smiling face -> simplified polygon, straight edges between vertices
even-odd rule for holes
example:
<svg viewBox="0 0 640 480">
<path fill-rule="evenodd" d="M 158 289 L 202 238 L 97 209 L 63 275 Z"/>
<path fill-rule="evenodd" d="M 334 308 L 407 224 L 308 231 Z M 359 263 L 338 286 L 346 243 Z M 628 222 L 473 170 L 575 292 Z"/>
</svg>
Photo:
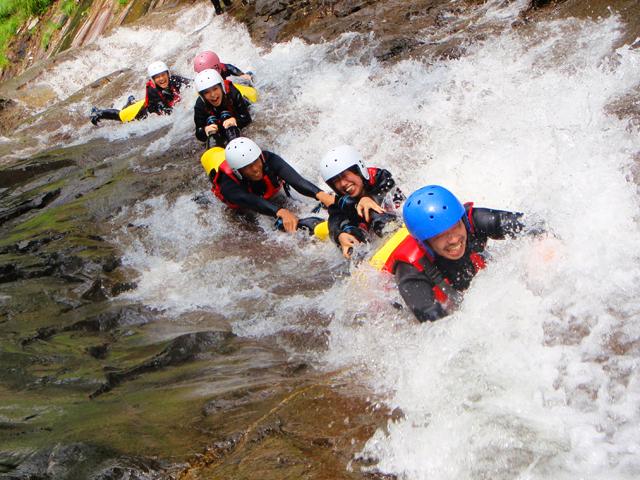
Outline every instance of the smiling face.
<svg viewBox="0 0 640 480">
<path fill-rule="evenodd" d="M 454 260 L 458 260 L 464 255 L 466 248 L 467 232 L 464 224 L 462 220 L 459 220 L 454 226 L 434 237 L 427 240 L 427 242 L 436 254 L 447 259 Z"/>
<path fill-rule="evenodd" d="M 242 177 L 247 179 L 251 181 L 260 181 L 263 177 L 263 163 L 262 158 L 259 158 L 247 166 L 243 167 L 238 170 Z"/>
<path fill-rule="evenodd" d="M 157 85 L 156 86 L 161 88 L 162 89 L 166 89 L 169 85 L 169 74 L 168 72 L 164 72 L 159 74 L 152 77 L 153 82 Z"/>
<path fill-rule="evenodd" d="M 347 195 L 356 198 L 362 195 L 364 191 L 364 182 L 362 177 L 350 170 L 346 170 L 330 180 L 332 182 L 334 190 L 341 195 Z"/>
<path fill-rule="evenodd" d="M 222 86 L 218 84 L 200 93 L 206 101 L 215 107 L 219 107 L 221 105 L 223 97 L 223 92 L 221 87 Z"/>
</svg>

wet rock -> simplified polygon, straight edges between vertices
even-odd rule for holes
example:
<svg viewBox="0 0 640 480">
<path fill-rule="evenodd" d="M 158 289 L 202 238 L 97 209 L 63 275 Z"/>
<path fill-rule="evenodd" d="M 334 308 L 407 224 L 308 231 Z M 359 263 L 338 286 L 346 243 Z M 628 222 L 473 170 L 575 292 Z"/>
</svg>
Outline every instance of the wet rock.
<svg viewBox="0 0 640 480">
<path fill-rule="evenodd" d="M 23 347 L 36 341 L 45 341 L 59 333 L 77 331 L 100 332 L 112 332 L 120 328 L 140 325 L 145 324 L 153 319 L 153 313 L 143 307 L 135 305 L 127 305 L 110 309 L 97 315 L 93 315 L 67 326 L 48 326 L 37 329 L 34 335 L 24 338 L 20 342 Z M 82 311 L 77 314 L 82 316 Z"/>
<path fill-rule="evenodd" d="M 67 159 L 53 160 L 49 160 L 45 157 L 38 157 L 37 162 L 31 163 L 18 168 L 4 169 L 0 170 L 0 187 L 9 187 L 21 184 L 34 178 L 39 175 L 74 165 L 74 161 Z M 4 106 L 8 106 L 12 103 L 5 103 Z"/>
<path fill-rule="evenodd" d="M 146 362 L 126 370 L 106 373 L 107 382 L 89 396 L 93 398 L 109 391 L 123 382 L 134 378 L 142 374 L 158 370 L 170 366 L 175 366 L 194 359 L 198 355 L 206 352 L 222 354 L 230 352 L 228 341 L 236 335 L 225 331 L 210 331 L 185 334 L 173 339 L 166 348 Z"/>
<path fill-rule="evenodd" d="M 113 255 L 110 255 L 103 263 L 102 268 L 103 272 L 108 273 L 112 272 L 117 268 L 122 265 L 122 262 L 120 258 Z"/>
<path fill-rule="evenodd" d="M 12 99 L 0 98 L 0 112 L 10 107 L 11 107 L 15 106 L 15 101 L 11 100 Z"/>
<path fill-rule="evenodd" d="M 54 189 L 56 190 L 46 192 L 38 195 L 26 201 L 22 201 L 18 204 L 10 205 L 6 208 L 0 207 L 0 225 L 12 219 L 22 215 L 34 209 L 41 209 L 45 207 L 57 198 L 61 194 L 61 189 Z"/>
<path fill-rule="evenodd" d="M 106 300 L 107 298 L 106 292 L 101 278 L 97 278 L 93 283 L 90 288 L 81 295 L 81 298 L 89 301 L 98 302 Z"/>
<path fill-rule="evenodd" d="M 4 468 L 6 475 L 0 473 L 0 477 L 15 480 L 77 480 L 81 479 L 104 480 L 153 480 L 167 478 L 167 468 L 156 460 L 121 456 L 115 452 L 102 447 L 80 443 L 71 444 L 58 444 L 52 447 L 46 448 L 27 455 L 10 452 L 0 452 L 0 468 Z"/>
<path fill-rule="evenodd" d="M 109 350 L 110 344 L 106 343 L 104 344 L 95 346 L 87 347 L 86 352 L 94 358 L 98 359 L 102 359 L 106 358 Z"/>
<path fill-rule="evenodd" d="M 19 277 L 17 268 L 15 264 L 11 263 L 12 264 L 6 264 L 0 265 L 0 283 L 12 282 L 18 279 Z"/>
<path fill-rule="evenodd" d="M 151 321 L 154 317 L 153 313 L 141 306 L 137 305 L 128 305 L 112 309 L 102 313 L 79 321 L 63 329 L 63 331 L 76 331 L 80 330 L 96 332 L 110 332 L 119 328 L 135 326 L 145 324 Z"/>
<path fill-rule="evenodd" d="M 111 288 L 111 296 L 115 297 L 122 293 L 136 289 L 138 285 L 137 282 L 119 282 L 114 284 Z"/>
<path fill-rule="evenodd" d="M 415 48 L 424 44 L 420 41 L 413 38 L 394 38 L 384 43 L 379 47 L 377 48 L 374 55 L 381 61 L 387 61 L 395 57 L 406 55 L 410 53 Z"/>
</svg>

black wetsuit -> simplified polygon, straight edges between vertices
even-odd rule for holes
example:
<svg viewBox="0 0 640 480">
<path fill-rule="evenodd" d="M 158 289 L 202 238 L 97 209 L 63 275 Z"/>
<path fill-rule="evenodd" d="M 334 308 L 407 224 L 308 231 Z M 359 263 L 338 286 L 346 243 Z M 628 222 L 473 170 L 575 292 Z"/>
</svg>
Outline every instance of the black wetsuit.
<svg viewBox="0 0 640 480">
<path fill-rule="evenodd" d="M 225 79 L 226 79 L 230 76 L 234 76 L 239 77 L 245 74 L 245 72 L 244 72 L 233 65 L 231 64 L 226 64 L 220 63 L 221 71 L 220 69 L 220 74 L 224 80 Z"/>
<path fill-rule="evenodd" d="M 222 14 L 223 12 L 221 5 L 220 0 L 211 0 L 212 3 L 214 7 L 215 11 L 218 15 Z M 229 6 L 231 6 L 232 2 L 231 0 L 224 0 L 224 5 L 228 7 Z"/>
<path fill-rule="evenodd" d="M 221 171 L 218 176 L 218 185 L 225 200 L 242 208 L 274 217 L 282 207 L 275 204 L 271 201 L 262 198 L 267 188 L 263 180 L 255 182 L 246 179 L 242 179 L 239 184 Z M 264 151 L 264 174 L 268 176 L 273 185 L 278 185 L 282 180 L 301 194 L 311 198 L 315 198 L 320 189 L 315 185 L 305 179 L 284 160 L 278 155 L 268 151 Z"/>
<path fill-rule="evenodd" d="M 471 213 L 473 221 L 474 233 L 469 230 L 469 226 L 466 222 L 467 238 L 465 254 L 459 260 L 450 260 L 436 255 L 433 264 L 425 256 L 420 259 L 420 263 L 426 270 L 420 271 L 415 266 L 402 262 L 398 262 L 395 268 L 395 276 L 401 296 L 419 321 L 434 321 L 449 314 L 436 299 L 433 289 L 435 283 L 427 276 L 432 264 L 455 290 L 462 291 L 468 288 L 477 271 L 471 258 L 473 254 L 480 254 L 484 251 L 488 239 L 502 239 L 506 236 L 512 237 L 524 230 L 524 225 L 520 220 L 523 214 L 482 208 L 473 208 Z"/>
<path fill-rule="evenodd" d="M 146 84 L 145 104 L 136 115 L 135 119 L 138 120 L 145 118 L 149 112 L 159 114 L 171 114 L 173 105 L 181 99 L 177 94 L 183 86 L 190 84 L 191 80 L 177 75 L 174 75 L 169 77 L 169 86 L 165 90 L 155 87 L 154 82 L 150 81 Z M 94 107 L 91 112 L 91 121 L 95 126 L 102 120 L 111 120 L 120 121 L 120 109 L 99 109 Z M 135 97 L 130 96 L 126 104 L 123 109 L 136 102 Z"/>
<path fill-rule="evenodd" d="M 150 113 L 163 114 L 171 114 L 173 105 L 181 99 L 178 94 L 183 86 L 188 86 L 192 80 L 176 75 L 171 75 L 169 79 L 169 86 L 165 89 L 161 89 L 152 82 L 147 83 L 146 88 L 146 111 Z"/>
<path fill-rule="evenodd" d="M 342 233 L 350 233 L 360 241 L 366 241 L 369 225 L 365 219 L 359 216 L 356 209 L 357 204 L 363 196 L 368 196 L 375 200 L 378 205 L 382 205 L 388 193 L 392 191 L 394 206 L 397 208 L 404 199 L 402 192 L 395 186 L 395 182 L 390 172 L 384 169 L 374 169 L 370 168 L 368 172 L 375 172 L 373 175 L 373 181 L 364 180 L 364 190 L 361 197 L 355 198 L 348 195 L 344 195 L 336 199 L 336 202 L 328 208 L 329 218 L 329 227 L 330 237 L 339 245 L 338 237 Z M 359 174 L 359 169 L 355 172 Z"/>
<path fill-rule="evenodd" d="M 207 142 L 207 135 L 204 130 L 207 125 L 208 119 L 213 116 L 217 118 L 218 132 L 213 135 L 217 146 L 224 147 L 227 142 L 227 137 L 224 133 L 220 118 L 223 112 L 229 112 L 236 120 L 238 128 L 241 129 L 250 124 L 252 120 L 249 110 L 249 104 L 234 85 L 229 82 L 229 93 L 224 93 L 222 104 L 216 108 L 199 96 L 194 106 L 194 112 L 195 134 L 197 139 L 203 142 Z"/>
</svg>

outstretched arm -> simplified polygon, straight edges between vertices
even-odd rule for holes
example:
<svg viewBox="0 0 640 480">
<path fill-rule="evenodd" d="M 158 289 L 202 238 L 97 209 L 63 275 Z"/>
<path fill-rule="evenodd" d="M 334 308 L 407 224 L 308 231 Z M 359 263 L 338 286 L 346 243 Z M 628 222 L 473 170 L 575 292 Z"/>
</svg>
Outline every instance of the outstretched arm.
<svg viewBox="0 0 640 480">
<path fill-rule="evenodd" d="M 403 262 L 399 262 L 396 268 L 395 276 L 399 291 L 406 305 L 420 322 L 430 321 L 434 321 L 448 315 L 446 311 L 440 303 L 436 301 L 433 289 L 433 285 L 423 273 L 419 271 L 413 266 Z"/>
</svg>

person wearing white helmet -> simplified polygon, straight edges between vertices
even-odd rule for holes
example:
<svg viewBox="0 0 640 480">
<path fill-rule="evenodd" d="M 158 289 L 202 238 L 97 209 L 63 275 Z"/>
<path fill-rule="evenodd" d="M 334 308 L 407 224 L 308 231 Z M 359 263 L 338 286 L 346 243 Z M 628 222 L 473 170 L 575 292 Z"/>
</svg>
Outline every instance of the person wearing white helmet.
<svg viewBox="0 0 640 480">
<path fill-rule="evenodd" d="M 230 208 L 247 210 L 280 219 L 286 232 L 295 232 L 298 226 L 299 219 L 293 212 L 281 206 L 282 190 L 288 195 L 288 188 L 292 187 L 302 195 L 318 200 L 326 206 L 331 205 L 335 199 L 333 195 L 322 191 L 317 186 L 305 179 L 283 159 L 275 153 L 264 151 L 251 139 L 244 137 L 239 137 L 230 141 L 225 150 L 225 160 L 216 171 L 209 172 L 212 177 L 212 192 Z"/>
<path fill-rule="evenodd" d="M 161 61 L 156 61 L 149 65 L 147 71 L 149 79 L 146 85 L 145 100 L 135 117 L 138 120 L 146 117 L 148 113 L 165 114 L 171 114 L 173 106 L 179 102 L 181 98 L 179 93 L 183 85 L 188 85 L 192 80 L 176 75 L 170 75 L 167 65 Z M 119 109 L 99 109 L 93 106 L 90 116 L 91 121 L 95 126 L 102 120 L 112 120 L 121 121 Z M 122 108 L 125 108 L 136 102 L 134 96 L 129 96 L 127 104 Z"/>
<path fill-rule="evenodd" d="M 149 113 L 168 114 L 172 112 L 173 106 L 181 100 L 180 91 L 183 86 L 188 86 L 191 82 L 191 80 L 178 75 L 171 75 L 168 67 L 163 61 L 157 61 L 150 64 L 148 68 L 148 72 L 149 80 L 146 85 L 145 107 Z"/>
<path fill-rule="evenodd" d="M 369 230 L 373 230 L 377 235 L 382 235 L 382 229 L 386 223 L 395 219 L 394 215 L 386 212 L 398 209 L 405 196 L 395 185 L 395 181 L 388 170 L 372 167 L 366 167 L 361 153 L 352 145 L 341 145 L 328 151 L 321 160 L 319 167 L 321 175 L 325 181 L 338 195 L 336 202 L 329 209 L 329 235 L 341 249 L 344 256 L 349 259 L 354 246 L 367 240 Z"/>
<path fill-rule="evenodd" d="M 194 106 L 194 112 L 195 134 L 197 139 L 203 142 L 207 142 L 211 136 L 217 146 L 224 147 L 228 141 L 238 136 L 240 130 L 250 124 L 252 120 L 249 110 L 249 105 L 237 88 L 228 80 L 224 80 L 215 69 L 206 69 L 197 74 L 195 81 L 195 86 L 199 96 Z"/>
</svg>

